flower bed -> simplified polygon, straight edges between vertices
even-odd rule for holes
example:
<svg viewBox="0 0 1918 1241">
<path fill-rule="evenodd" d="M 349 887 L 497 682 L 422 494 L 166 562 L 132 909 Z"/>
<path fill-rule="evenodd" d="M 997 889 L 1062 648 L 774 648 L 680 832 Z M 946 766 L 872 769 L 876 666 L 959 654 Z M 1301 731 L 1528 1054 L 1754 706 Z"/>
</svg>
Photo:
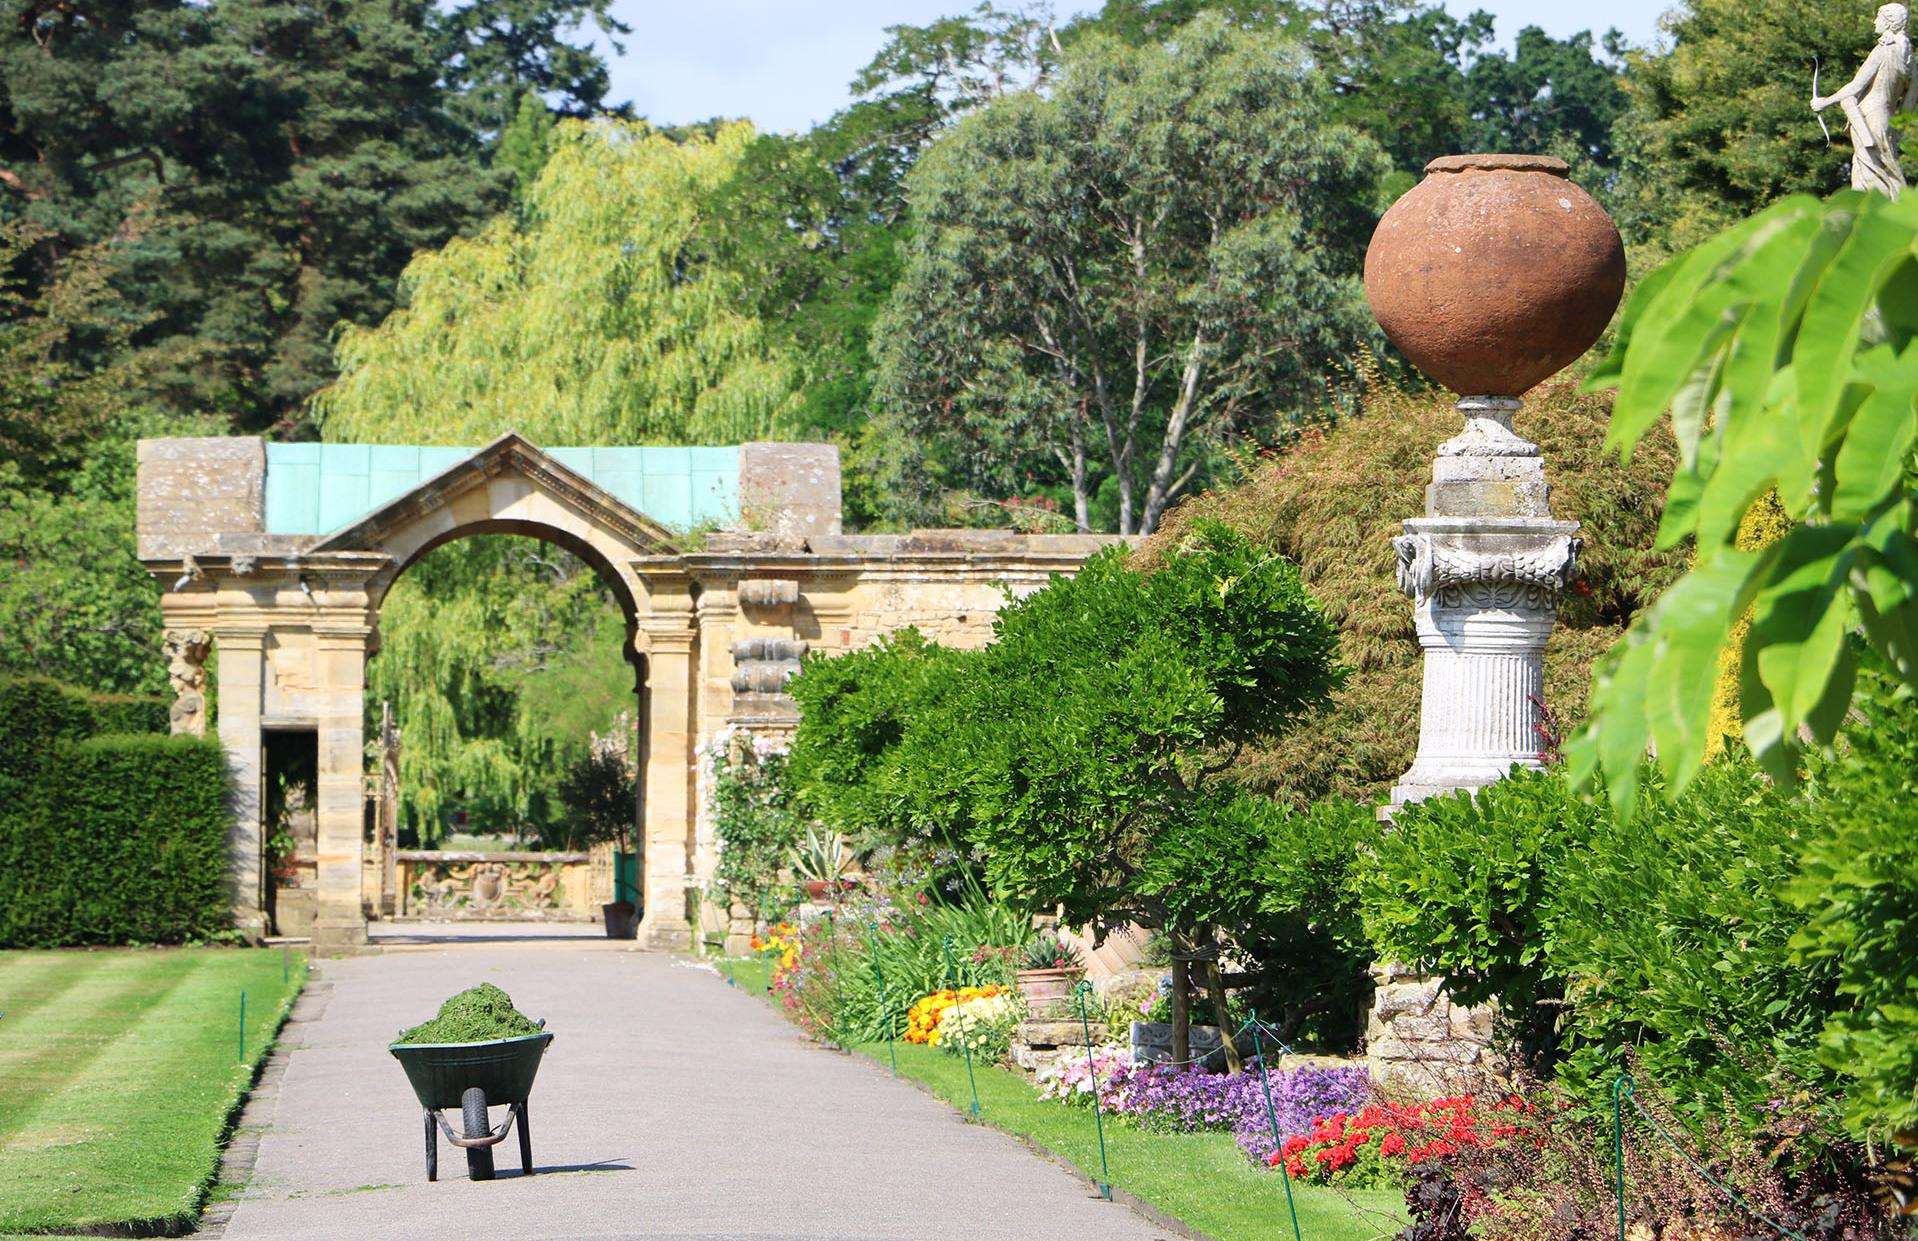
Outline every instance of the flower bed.
<svg viewBox="0 0 1918 1241">
<path fill-rule="evenodd" d="M 1266 1162 L 1276 1167 L 1281 1161 L 1294 1179 L 1322 1183 L 1338 1182 L 1353 1187 L 1381 1187 L 1399 1184 L 1405 1171 L 1428 1161 L 1441 1160 L 1467 1149 L 1486 1150 L 1536 1137 L 1529 1120 L 1534 1108 L 1517 1096 L 1488 1100 L 1471 1095 L 1459 1095 L 1413 1104 L 1370 1104 L 1354 1112 L 1336 1112 L 1317 1119 L 1308 1132 L 1287 1138 L 1280 1151 L 1269 1154 Z"/>
<path fill-rule="evenodd" d="M 1321 1117 L 1361 1107 L 1372 1097 L 1371 1081 L 1363 1068 L 1307 1066 L 1269 1071 L 1271 1110 L 1266 1107 L 1266 1089 L 1256 1071 L 1233 1074 L 1213 1073 L 1197 1067 L 1179 1069 L 1133 1064 L 1124 1049 L 1098 1048 L 1089 1067 L 1086 1057 L 1074 1056 L 1037 1076 L 1042 1097 L 1082 1106 L 1090 1104 L 1095 1071 L 1101 1108 L 1152 1132 L 1231 1131 L 1250 1161 L 1263 1163 L 1274 1149 L 1272 1127 L 1275 1120 L 1281 1137 L 1300 1137 L 1310 1132 Z"/>
<path fill-rule="evenodd" d="M 907 1014 L 907 1029 L 904 1037 L 908 1042 L 937 1046 L 942 1042 L 942 1019 L 950 1008 L 975 1001 L 1000 997 L 1004 989 L 994 983 L 982 986 L 940 990 L 922 997 L 913 1003 Z"/>
</svg>

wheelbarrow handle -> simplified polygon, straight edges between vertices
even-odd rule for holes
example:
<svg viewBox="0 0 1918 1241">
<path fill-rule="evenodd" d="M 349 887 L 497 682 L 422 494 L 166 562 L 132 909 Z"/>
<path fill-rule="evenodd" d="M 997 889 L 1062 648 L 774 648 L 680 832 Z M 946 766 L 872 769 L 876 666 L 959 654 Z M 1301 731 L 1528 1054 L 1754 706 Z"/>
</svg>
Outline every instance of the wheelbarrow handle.
<svg viewBox="0 0 1918 1241">
<path fill-rule="evenodd" d="M 508 1136 L 521 1105 L 508 1105 L 506 1118 L 498 1128 L 479 1138 L 469 1139 L 456 1135 L 439 1111 L 427 1108 L 427 1115 L 435 1121 L 446 1139 L 457 1147 L 468 1149 L 485 1148 L 499 1144 Z"/>
</svg>

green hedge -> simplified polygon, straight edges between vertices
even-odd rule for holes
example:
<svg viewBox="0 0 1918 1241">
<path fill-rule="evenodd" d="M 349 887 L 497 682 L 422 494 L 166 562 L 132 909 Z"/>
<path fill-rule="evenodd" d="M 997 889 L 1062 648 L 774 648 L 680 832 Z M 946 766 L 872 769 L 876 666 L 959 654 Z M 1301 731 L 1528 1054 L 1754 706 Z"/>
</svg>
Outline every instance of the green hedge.
<svg viewBox="0 0 1918 1241">
<path fill-rule="evenodd" d="M 0 947 L 167 942 L 217 938 L 231 929 L 231 906 L 226 880 L 227 772 L 221 746 L 208 739 L 151 735 L 155 725 L 164 729 L 166 714 L 160 699 L 98 698 L 43 677 L 0 677 Z M 106 731 L 130 727 L 145 728 L 146 734 Z"/>
</svg>

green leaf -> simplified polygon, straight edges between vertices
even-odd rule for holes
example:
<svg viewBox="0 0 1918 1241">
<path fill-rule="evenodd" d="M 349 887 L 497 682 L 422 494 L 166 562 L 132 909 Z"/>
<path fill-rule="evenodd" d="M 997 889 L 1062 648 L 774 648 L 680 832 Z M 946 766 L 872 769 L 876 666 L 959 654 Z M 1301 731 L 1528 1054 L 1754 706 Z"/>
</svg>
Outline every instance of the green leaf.
<svg viewBox="0 0 1918 1241">
<path fill-rule="evenodd" d="M 1646 667 L 1645 717 L 1662 767 L 1672 776 L 1673 792 L 1682 790 L 1696 772 L 1704 756 L 1712 696 L 1718 673 L 1719 654 L 1727 638 L 1726 617 L 1742 615 L 1751 587 L 1752 570 L 1760 561 L 1759 554 L 1724 548 L 1703 561 L 1665 592 L 1647 617 L 1653 655 Z"/>
<path fill-rule="evenodd" d="M 1847 580 L 1855 550 L 1856 527 L 1828 526 L 1799 526 L 1774 548 L 1754 605 L 1753 623 L 1747 642 L 1755 657 L 1757 673 L 1779 711 L 1781 728 L 1794 733 L 1821 700 L 1834 673 L 1854 613 L 1850 606 Z"/>
<path fill-rule="evenodd" d="M 1902 357 L 1887 345 L 1871 351 L 1858 359 L 1857 374 L 1871 388 L 1850 417 L 1833 466 L 1835 482 L 1828 509 L 1835 519 L 1856 518 L 1877 508 L 1904 479 L 1918 426 L 1918 346 L 1907 347 Z"/>
<path fill-rule="evenodd" d="M 1803 449 L 1810 454 L 1821 455 L 1834 432 L 1850 368 L 1845 364 L 1859 345 L 1867 314 L 1874 308 L 1885 280 L 1911 255 L 1913 224 L 1889 210 L 1890 200 L 1870 194 L 1861 199 L 1850 234 L 1814 289 L 1794 345 L 1793 358 L 1798 381 L 1799 433 Z"/>
</svg>

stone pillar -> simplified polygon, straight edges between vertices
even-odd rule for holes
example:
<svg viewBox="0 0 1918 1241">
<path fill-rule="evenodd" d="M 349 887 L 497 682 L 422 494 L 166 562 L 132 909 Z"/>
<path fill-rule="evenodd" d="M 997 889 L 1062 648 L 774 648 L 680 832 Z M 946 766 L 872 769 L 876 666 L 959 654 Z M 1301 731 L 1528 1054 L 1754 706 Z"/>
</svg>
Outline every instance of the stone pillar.
<svg viewBox="0 0 1918 1241">
<path fill-rule="evenodd" d="M 691 947 L 692 933 L 686 909 L 694 818 L 694 765 L 695 633 L 689 608 L 641 618 L 648 642 L 642 779 L 644 783 L 643 904 L 638 940 L 649 948 L 681 950 Z"/>
<path fill-rule="evenodd" d="M 1424 658 L 1419 747 L 1414 763 L 1391 792 L 1394 806 L 1444 792 L 1482 787 L 1508 775 L 1514 765 L 1539 768 L 1544 649 L 1554 626 L 1561 595 L 1575 573 L 1577 523 L 1553 520 L 1539 450 L 1510 429 L 1518 400 L 1480 397 L 1460 401 L 1467 429 L 1438 449 L 1424 518 L 1405 521 L 1405 533 L 1396 539 L 1399 587 L 1414 600 L 1416 626 Z"/>
<path fill-rule="evenodd" d="M 1577 524 L 1553 519 L 1539 449 L 1510 429 L 1518 400 L 1475 396 L 1458 403 L 1467 428 L 1438 449 L 1424 517 L 1407 520 L 1396 542 L 1399 587 L 1412 598 L 1424 661 L 1419 746 L 1414 762 L 1391 792 L 1392 807 L 1455 791 L 1479 789 L 1508 775 L 1514 767 L 1541 767 L 1543 658 L 1563 591 L 1575 575 Z M 1430 1094 L 1468 1088 L 1479 1077 L 1499 1068 L 1493 1046 L 1493 1011 L 1454 1005 L 1436 978 L 1401 964 L 1374 967 L 1375 995 L 1368 1025 L 1368 1062 L 1374 1076 L 1387 1085 Z"/>
<path fill-rule="evenodd" d="M 366 649 L 371 630 L 360 616 L 315 626 L 313 659 L 318 751 L 316 794 L 318 896 L 313 939 L 316 953 L 346 953 L 366 943 L 362 872 L 364 817 L 364 685 Z"/>
<path fill-rule="evenodd" d="M 220 691 L 216 731 L 226 754 L 230 777 L 231 819 L 228 834 L 228 863 L 235 928 L 249 941 L 258 941 L 268 930 L 264 902 L 261 716 L 264 690 L 265 632 L 257 629 L 222 629 L 216 633 Z"/>
<path fill-rule="evenodd" d="M 168 678 L 175 697 L 169 713 L 170 732 L 177 735 L 204 736 L 206 732 L 205 661 L 210 651 L 211 638 L 204 629 L 168 629 L 163 640 L 168 663 Z"/>
</svg>

